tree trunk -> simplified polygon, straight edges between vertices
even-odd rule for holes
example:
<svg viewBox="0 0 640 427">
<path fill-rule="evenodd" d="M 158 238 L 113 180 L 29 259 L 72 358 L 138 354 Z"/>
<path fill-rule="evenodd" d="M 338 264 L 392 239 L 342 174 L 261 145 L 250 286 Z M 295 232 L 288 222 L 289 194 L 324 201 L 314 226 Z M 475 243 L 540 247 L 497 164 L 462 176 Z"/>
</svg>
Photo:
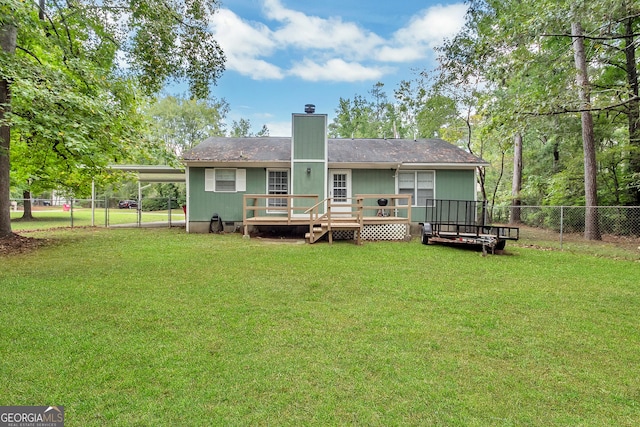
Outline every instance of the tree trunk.
<svg viewBox="0 0 640 427">
<path fill-rule="evenodd" d="M 636 66 L 636 60 L 634 38 L 634 18 L 628 17 L 625 23 L 625 47 L 626 67 L 628 83 L 631 90 L 630 99 L 628 107 L 628 126 L 631 149 L 630 167 L 631 173 L 636 174 L 638 180 L 640 180 L 640 108 L 639 89 L 638 76 Z M 640 189 L 636 188 L 633 192 L 633 197 L 635 204 L 640 205 Z"/>
<path fill-rule="evenodd" d="M 601 240 L 601 236 L 599 228 L 597 192 L 597 168 L 595 152 L 595 141 L 593 119 L 590 109 L 591 108 L 590 99 L 589 84 L 584 46 L 584 38 L 581 23 L 575 22 L 571 24 L 575 64 L 577 71 L 577 80 L 580 102 L 584 159 L 584 183 L 586 207 L 585 216 L 585 224 L 584 237 L 589 240 Z"/>
<path fill-rule="evenodd" d="M 23 207 L 24 205 L 22 219 L 27 220 L 33 220 L 31 198 L 31 193 L 29 190 L 25 190 L 24 192 L 23 190 Z"/>
<path fill-rule="evenodd" d="M 521 222 L 521 208 L 520 210 L 521 202 L 520 194 L 522 187 L 522 135 L 519 131 L 514 138 L 514 152 L 513 169 L 512 192 L 512 205 L 511 210 L 510 223 L 516 224 Z"/>
<path fill-rule="evenodd" d="M 10 127 L 6 125 L 0 125 L 0 238 L 12 236 L 10 212 L 10 160 L 9 156 L 10 140 Z M 12 25 L 6 24 L 0 28 L 0 47 L 4 53 L 14 54 L 16 47 L 17 28 Z M 0 78 L 0 121 L 4 121 L 3 120 L 10 107 L 10 81 Z"/>
</svg>

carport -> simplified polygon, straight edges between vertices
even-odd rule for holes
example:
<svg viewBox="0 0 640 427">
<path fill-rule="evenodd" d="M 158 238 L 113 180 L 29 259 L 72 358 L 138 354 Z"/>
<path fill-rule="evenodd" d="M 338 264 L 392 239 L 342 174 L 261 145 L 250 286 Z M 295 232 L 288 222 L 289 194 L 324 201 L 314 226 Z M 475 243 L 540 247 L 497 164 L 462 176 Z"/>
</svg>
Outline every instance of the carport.
<svg viewBox="0 0 640 427">
<path fill-rule="evenodd" d="M 108 169 L 130 173 L 136 177 L 138 184 L 138 198 L 137 221 L 136 226 L 141 227 L 142 223 L 141 218 L 142 212 L 141 208 L 142 190 L 151 184 L 156 183 L 185 183 L 186 179 L 185 170 L 181 168 L 175 168 L 171 166 L 159 165 L 109 165 Z M 176 225 L 181 225 L 177 223 L 172 224 L 170 212 L 169 213 L 168 220 L 169 226 Z M 95 200 L 95 185 L 92 185 L 92 200 Z M 154 223 L 145 223 L 144 226 L 154 226 Z M 163 223 L 155 224 L 155 226 L 160 226 L 165 225 L 164 221 Z"/>
</svg>

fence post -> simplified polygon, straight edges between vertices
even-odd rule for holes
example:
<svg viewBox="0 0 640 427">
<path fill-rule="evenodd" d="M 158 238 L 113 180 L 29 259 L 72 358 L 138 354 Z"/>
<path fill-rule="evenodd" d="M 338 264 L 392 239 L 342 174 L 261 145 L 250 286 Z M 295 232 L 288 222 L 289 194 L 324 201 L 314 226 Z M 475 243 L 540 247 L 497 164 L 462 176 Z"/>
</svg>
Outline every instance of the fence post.
<svg viewBox="0 0 640 427">
<path fill-rule="evenodd" d="M 563 215 L 564 207 L 562 206 L 560 206 L 560 248 L 562 251 L 563 247 Z"/>
<path fill-rule="evenodd" d="M 171 221 L 172 219 L 171 202 L 171 198 L 169 195 L 168 200 L 168 224 L 170 229 L 172 225 Z"/>
<path fill-rule="evenodd" d="M 70 201 L 70 223 L 72 229 L 74 226 L 73 209 L 74 202 L 74 198 L 71 198 Z"/>
<path fill-rule="evenodd" d="M 95 180 L 92 179 L 91 194 L 91 227 L 95 227 Z"/>
<path fill-rule="evenodd" d="M 108 217 L 109 213 L 109 209 L 108 202 L 109 200 L 107 195 L 105 195 L 105 228 L 108 228 L 109 226 L 109 219 Z"/>
</svg>

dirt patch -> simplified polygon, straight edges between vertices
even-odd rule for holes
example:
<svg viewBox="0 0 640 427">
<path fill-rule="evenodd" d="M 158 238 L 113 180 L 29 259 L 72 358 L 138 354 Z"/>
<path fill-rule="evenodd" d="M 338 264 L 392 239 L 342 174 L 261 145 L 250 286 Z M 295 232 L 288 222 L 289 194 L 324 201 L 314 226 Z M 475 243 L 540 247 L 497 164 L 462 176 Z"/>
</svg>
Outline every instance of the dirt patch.
<svg viewBox="0 0 640 427">
<path fill-rule="evenodd" d="M 25 237 L 17 234 L 10 235 L 12 236 L 0 238 L 0 256 L 20 254 L 31 252 L 39 248 L 47 245 L 50 241 L 47 239 Z"/>
<path fill-rule="evenodd" d="M 281 237 L 283 238 L 276 238 L 256 236 L 254 238 L 262 242 L 269 244 L 304 244 L 306 243 L 304 239 L 287 238 Z"/>
</svg>

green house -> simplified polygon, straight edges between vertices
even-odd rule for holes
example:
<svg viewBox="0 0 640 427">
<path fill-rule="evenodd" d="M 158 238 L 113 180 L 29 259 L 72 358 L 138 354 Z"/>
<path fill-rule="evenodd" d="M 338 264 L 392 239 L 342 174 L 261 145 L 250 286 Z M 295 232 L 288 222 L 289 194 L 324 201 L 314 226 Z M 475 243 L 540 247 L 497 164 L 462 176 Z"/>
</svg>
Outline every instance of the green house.
<svg viewBox="0 0 640 427">
<path fill-rule="evenodd" d="M 392 222 L 392 218 L 403 218 L 406 226 L 424 220 L 428 199 L 476 200 L 476 168 L 487 166 L 486 162 L 449 143 L 439 139 L 414 140 L 400 139 L 333 139 L 327 137 L 327 114 L 292 114 L 292 137 L 209 138 L 183 155 L 186 171 L 187 193 L 187 232 L 209 232 L 214 214 L 226 229 L 249 225 L 252 220 L 254 225 L 270 223 L 296 226 L 296 220 L 307 221 L 312 211 L 321 216 L 331 210 L 333 217 L 348 216 L 360 202 L 361 216 L 373 223 L 379 218 L 377 226 Z M 380 206 L 380 198 L 389 205 Z"/>
</svg>

